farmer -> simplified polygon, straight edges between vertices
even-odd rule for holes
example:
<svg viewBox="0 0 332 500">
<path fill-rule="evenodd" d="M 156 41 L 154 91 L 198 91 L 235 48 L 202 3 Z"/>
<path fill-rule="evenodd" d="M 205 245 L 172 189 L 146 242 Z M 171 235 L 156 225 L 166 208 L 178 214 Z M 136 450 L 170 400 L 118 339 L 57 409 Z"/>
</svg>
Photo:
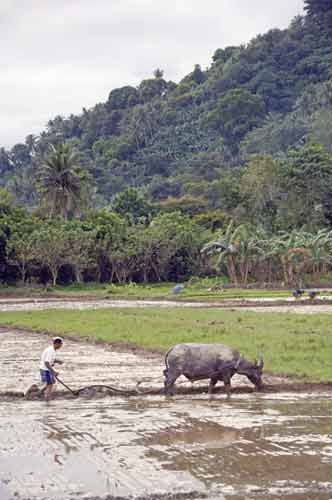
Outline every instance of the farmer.
<svg viewBox="0 0 332 500">
<path fill-rule="evenodd" d="M 63 339 L 60 337 L 54 337 L 51 345 L 44 350 L 41 357 L 40 370 L 41 381 L 45 384 L 44 389 L 43 387 L 45 400 L 48 401 L 54 388 L 56 381 L 56 376 L 59 374 L 52 368 L 56 364 L 62 364 L 62 361 L 56 359 L 56 351 L 62 347 L 63 343 Z"/>
</svg>

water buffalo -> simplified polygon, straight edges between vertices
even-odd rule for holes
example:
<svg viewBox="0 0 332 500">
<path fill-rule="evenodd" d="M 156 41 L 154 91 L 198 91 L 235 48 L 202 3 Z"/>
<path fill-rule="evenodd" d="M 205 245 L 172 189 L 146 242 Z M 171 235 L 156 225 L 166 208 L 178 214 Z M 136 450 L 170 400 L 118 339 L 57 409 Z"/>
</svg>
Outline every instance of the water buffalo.
<svg viewBox="0 0 332 500">
<path fill-rule="evenodd" d="M 202 344 L 189 343 L 185 344 L 179 344 L 171 348 L 166 354 L 165 359 L 166 369 L 164 370 L 165 380 L 165 394 L 172 394 L 174 389 L 174 384 L 179 376 L 183 375 L 192 382 L 197 380 L 210 379 L 209 389 L 209 393 L 212 393 L 214 387 L 218 381 L 223 381 L 228 397 L 230 397 L 231 385 L 231 378 L 236 373 L 247 376 L 250 381 L 259 389 L 262 387 L 262 379 L 263 361 L 253 363 L 241 357 L 239 352 L 229 347 L 222 344 Z"/>
</svg>

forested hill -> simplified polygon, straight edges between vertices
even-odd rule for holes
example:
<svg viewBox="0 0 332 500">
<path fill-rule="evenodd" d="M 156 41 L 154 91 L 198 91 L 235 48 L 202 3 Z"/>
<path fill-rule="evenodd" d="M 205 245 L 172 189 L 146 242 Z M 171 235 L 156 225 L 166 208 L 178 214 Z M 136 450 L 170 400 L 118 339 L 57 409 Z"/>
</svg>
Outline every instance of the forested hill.
<svg viewBox="0 0 332 500">
<path fill-rule="evenodd" d="M 287 30 L 274 29 L 258 36 L 245 46 L 231 47 L 215 50 L 210 68 L 204 70 L 198 65 L 177 84 L 166 80 L 161 70 L 156 70 L 152 78 L 144 79 L 138 87 L 127 86 L 111 91 L 107 102 L 98 104 L 93 108 L 65 118 L 58 116 L 51 120 L 39 137 L 29 135 L 23 144 L 17 144 L 9 151 L 0 148 L 0 183 L 15 195 L 17 201 L 32 207 L 37 205 L 37 191 L 34 181 L 39 165 L 52 143 L 67 142 L 81 152 L 82 164 L 89 174 L 94 187 L 91 197 L 96 207 L 110 203 L 114 195 L 131 185 L 140 188 L 150 200 L 176 205 L 181 200 L 191 201 L 194 205 L 227 210 L 228 197 L 236 198 L 234 179 L 253 154 L 268 154 L 279 160 L 287 157 L 290 149 L 297 149 L 307 143 L 320 143 L 327 152 L 332 148 L 332 0 L 306 0 L 306 17 L 296 17 Z"/>
</svg>

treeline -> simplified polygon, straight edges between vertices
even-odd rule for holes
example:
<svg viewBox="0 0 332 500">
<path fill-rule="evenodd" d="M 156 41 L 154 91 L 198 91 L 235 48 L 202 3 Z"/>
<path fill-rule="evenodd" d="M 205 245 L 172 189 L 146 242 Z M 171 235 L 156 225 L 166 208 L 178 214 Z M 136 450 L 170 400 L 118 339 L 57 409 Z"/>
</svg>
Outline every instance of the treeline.
<svg viewBox="0 0 332 500">
<path fill-rule="evenodd" d="M 332 198 L 332 158 L 321 145 L 309 144 L 290 152 L 285 160 L 275 160 L 270 156 L 255 156 L 244 169 L 227 171 L 227 183 L 223 184 L 223 199 L 225 210 L 212 209 L 202 199 L 201 206 L 189 198 L 152 203 L 137 189 L 129 188 L 118 194 L 107 208 L 97 210 L 88 207 L 89 180 L 82 172 L 77 155 L 66 145 L 61 144 L 52 147 L 39 171 L 39 207 L 31 212 L 16 205 L 13 198 L 6 190 L 0 190 L 0 281 L 7 283 L 25 282 L 60 283 L 91 281 L 122 283 L 131 282 L 182 281 L 194 276 L 224 275 L 234 285 L 247 285 L 251 282 L 271 284 L 282 283 L 286 286 L 303 285 L 305 281 L 318 284 L 322 277 L 331 271 L 332 259 L 331 202 Z"/>
<path fill-rule="evenodd" d="M 304 286 L 308 284 L 318 285 L 322 277 L 332 271 L 332 230 L 322 229 L 314 233 L 302 230 L 270 234 L 262 227 L 231 222 L 222 230 L 214 233 L 200 225 L 191 218 L 178 212 L 155 215 L 148 224 L 138 223 L 132 224 L 114 212 L 103 210 L 87 214 L 84 220 L 65 221 L 60 218 L 45 220 L 36 215 L 32 216 L 12 205 L 11 200 L 2 193 L 0 209 L 0 277 L 2 282 L 9 284 L 41 283 L 52 285 L 95 281 L 113 283 L 170 281 L 184 281 L 194 276 L 202 277 L 216 275 L 227 277 L 229 284 L 245 286 L 253 282 L 262 285 Z"/>
<path fill-rule="evenodd" d="M 256 283 L 268 285 L 279 283 L 283 286 L 298 286 L 302 287 L 311 284 L 318 285 L 323 275 L 331 271 L 332 261 L 332 230 L 323 229 L 315 233 L 303 231 L 283 232 L 273 235 L 268 234 L 263 228 L 241 225 L 236 227 L 231 223 L 225 232 L 221 233 L 218 238 L 207 243 L 203 248 L 201 253 L 209 257 L 217 254 L 216 268 L 228 277 L 231 284 L 246 286 L 251 280 Z"/>
<path fill-rule="evenodd" d="M 53 285 L 57 283 L 67 284 L 73 282 L 94 281 L 124 283 L 130 281 L 140 282 L 183 279 L 200 272 L 200 251 L 208 236 L 195 222 L 179 213 L 161 214 L 151 218 L 150 223 L 138 221 L 130 223 L 127 219 L 111 211 L 103 210 L 87 213 L 83 219 L 74 219 L 66 221 L 60 217 L 46 219 L 36 214 L 32 215 L 14 205 L 9 195 L 2 191 L 0 195 L 0 281 L 7 283 L 49 283 Z"/>
</svg>

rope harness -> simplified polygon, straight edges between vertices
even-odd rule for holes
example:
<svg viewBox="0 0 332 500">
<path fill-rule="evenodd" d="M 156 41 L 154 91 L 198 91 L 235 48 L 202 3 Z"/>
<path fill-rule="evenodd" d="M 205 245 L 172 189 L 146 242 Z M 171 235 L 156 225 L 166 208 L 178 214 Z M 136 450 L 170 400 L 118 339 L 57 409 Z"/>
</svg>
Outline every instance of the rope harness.
<svg viewBox="0 0 332 500">
<path fill-rule="evenodd" d="M 116 387 L 110 385 L 100 384 L 95 384 L 83 387 L 76 390 L 72 389 L 60 379 L 56 376 L 56 380 L 62 385 L 77 398 L 82 392 L 92 389 L 99 389 L 103 388 L 114 393 L 120 394 L 128 396 L 137 394 L 137 395 L 141 394 L 152 395 L 156 394 L 161 393 L 163 389 L 157 391 L 153 390 L 149 390 L 145 391 L 138 388 L 143 381 L 139 381 L 136 385 L 136 389 L 120 389 Z"/>
</svg>

